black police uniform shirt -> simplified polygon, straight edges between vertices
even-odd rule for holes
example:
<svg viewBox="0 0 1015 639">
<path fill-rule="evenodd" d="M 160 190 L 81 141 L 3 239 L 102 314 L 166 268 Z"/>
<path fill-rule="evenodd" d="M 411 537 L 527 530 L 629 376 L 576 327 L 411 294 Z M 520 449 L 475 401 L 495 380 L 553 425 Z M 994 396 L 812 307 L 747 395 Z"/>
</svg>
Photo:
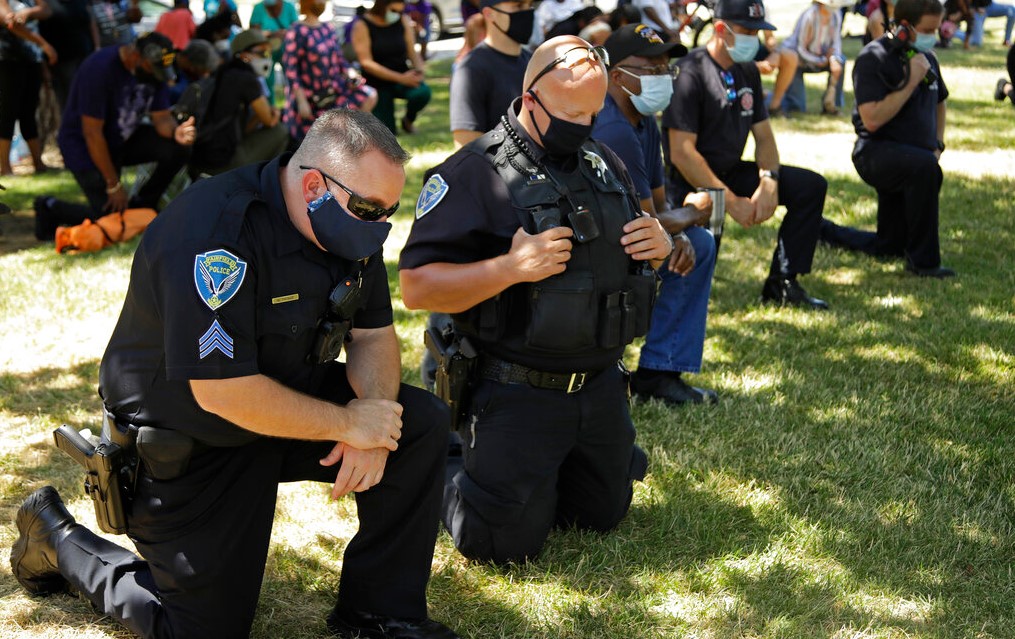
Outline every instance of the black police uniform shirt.
<svg viewBox="0 0 1015 639">
<path fill-rule="evenodd" d="M 886 35 L 866 45 L 857 58 L 853 70 L 853 80 L 856 106 L 851 117 L 859 139 L 888 140 L 934 151 L 937 147 L 937 105 L 948 98 L 948 91 L 942 78 L 940 66 L 932 52 L 925 54 L 937 79 L 932 82 L 921 82 L 897 114 L 874 133 L 869 132 L 863 125 L 859 114 L 858 105 L 882 100 L 891 93 L 900 89 L 905 81 L 908 61 L 904 62 L 901 54 L 895 51 L 893 43 Z"/>
<path fill-rule="evenodd" d="M 126 300 L 100 367 L 100 395 L 119 420 L 182 431 L 208 444 L 221 446 L 240 445 L 258 436 L 198 407 L 189 386 L 190 379 L 221 379 L 263 374 L 299 392 L 316 394 L 327 366 L 306 362 L 316 335 L 316 323 L 325 314 L 329 292 L 348 275 L 362 269 L 365 305 L 353 318 L 355 328 L 377 328 L 391 325 L 393 318 L 382 252 L 370 257 L 365 266 L 327 254 L 307 239 L 292 225 L 283 198 L 278 169 L 289 161 L 285 155 L 265 164 L 251 165 L 195 184 L 174 200 L 147 229 L 134 257 Z M 245 190 L 260 194 L 244 213 L 228 205 L 230 194 Z M 251 185 L 243 186 L 244 175 Z"/>
<path fill-rule="evenodd" d="M 532 54 L 524 48 L 519 56 L 508 55 L 490 47 L 484 42 L 475 47 L 455 69 L 450 86 L 450 129 L 485 132 L 494 128 L 502 115 L 507 111 L 512 101 L 522 93 L 525 70 Z"/>
<path fill-rule="evenodd" d="M 677 62 L 680 71 L 674 83 L 674 93 L 670 105 L 662 114 L 663 140 L 666 158 L 670 158 L 668 132 L 671 129 L 697 134 L 696 149 L 704 157 L 712 171 L 720 177 L 732 170 L 741 159 L 752 126 L 769 118 L 764 102 L 760 75 L 754 63 L 735 63 L 726 71 L 708 54 L 707 48 L 701 47 L 692 51 Z"/>
<path fill-rule="evenodd" d="M 400 254 L 399 269 L 412 269 L 432 263 L 468 264 L 507 254 L 510 250 L 513 236 L 520 226 L 519 216 L 514 207 L 506 184 L 490 163 L 471 152 L 467 145 L 427 173 L 427 181 L 417 203 L 416 216 L 408 239 Z M 556 358 L 548 362 L 545 355 L 504 351 L 502 343 L 483 345 L 484 350 L 509 361 L 538 369 L 559 371 L 593 370 L 604 367 L 617 360 L 623 352 L 623 347 L 612 353 L 597 353 L 587 358 Z M 519 98 L 507 112 L 508 121 L 539 163 L 548 161 L 545 150 L 533 141 L 517 120 L 516 111 L 521 102 Z M 622 162 L 609 148 L 602 146 L 608 170 L 612 170 L 629 194 L 634 188 Z M 623 232 L 620 228 L 601 230 L 599 241 L 607 241 L 618 245 Z M 524 330 L 525 319 L 515 315 L 508 319 L 509 328 Z M 508 297 L 525 284 L 518 284 L 501 295 Z"/>
</svg>

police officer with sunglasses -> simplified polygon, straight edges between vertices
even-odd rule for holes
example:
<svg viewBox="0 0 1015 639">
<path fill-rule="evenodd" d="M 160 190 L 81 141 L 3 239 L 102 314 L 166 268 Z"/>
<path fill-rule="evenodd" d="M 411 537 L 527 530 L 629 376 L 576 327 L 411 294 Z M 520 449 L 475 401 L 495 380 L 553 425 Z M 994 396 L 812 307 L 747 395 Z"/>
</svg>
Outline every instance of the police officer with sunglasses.
<svg viewBox="0 0 1015 639">
<path fill-rule="evenodd" d="M 610 150 L 589 137 L 606 95 L 608 54 L 571 35 L 548 40 L 535 51 L 525 73 L 524 89 L 495 129 L 467 145 L 430 172 L 416 207 L 414 225 L 400 259 L 402 294 L 406 306 L 453 314 L 454 331 L 476 349 L 470 400 L 460 400 L 465 412 L 457 422 L 462 451 L 450 458 L 442 517 L 460 552 L 470 559 L 499 562 L 521 561 L 538 555 L 552 527 L 559 525 L 606 531 L 616 526 L 628 511 L 634 481 L 643 478 L 647 458 L 635 444 L 635 430 L 628 409 L 626 372 L 619 362 L 626 344 L 646 332 L 656 285 L 655 270 L 673 252 L 673 241 L 656 219 L 642 213 L 625 167 Z"/>
<path fill-rule="evenodd" d="M 125 468 L 134 478 L 125 489 L 126 529 L 141 558 L 76 523 L 52 486 L 37 490 L 16 515 L 20 535 L 10 556 L 14 577 L 33 594 L 48 594 L 72 588 L 140 637 L 247 637 L 250 632 L 263 576 L 279 482 L 307 480 L 333 483 L 333 499 L 354 492 L 361 525 L 346 547 L 337 601 L 326 621 L 327 631 L 338 637 L 452 639 L 458 635 L 427 616 L 426 590 L 436 537 L 448 433 L 446 408 L 429 393 L 400 384 L 400 363 L 382 249 L 404 185 L 407 154 L 379 119 L 357 111 L 331 110 L 317 119 L 297 152 L 201 181 L 183 193 L 150 225 L 135 255 L 126 301 L 100 366 L 100 390 L 108 420 L 103 439 L 117 442 L 138 462 Z M 334 361 L 344 349 L 346 364 Z"/>
</svg>

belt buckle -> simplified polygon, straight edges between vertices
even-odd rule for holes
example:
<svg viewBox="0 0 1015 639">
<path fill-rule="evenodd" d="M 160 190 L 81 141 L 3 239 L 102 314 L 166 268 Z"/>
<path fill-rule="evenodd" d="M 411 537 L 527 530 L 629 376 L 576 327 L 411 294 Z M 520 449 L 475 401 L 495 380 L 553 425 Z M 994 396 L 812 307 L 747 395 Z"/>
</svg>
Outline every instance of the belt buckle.
<svg viewBox="0 0 1015 639">
<path fill-rule="evenodd" d="M 567 388 L 565 393 L 571 394 L 580 391 L 584 386 L 586 379 L 586 373 L 582 372 L 571 374 Z"/>
</svg>

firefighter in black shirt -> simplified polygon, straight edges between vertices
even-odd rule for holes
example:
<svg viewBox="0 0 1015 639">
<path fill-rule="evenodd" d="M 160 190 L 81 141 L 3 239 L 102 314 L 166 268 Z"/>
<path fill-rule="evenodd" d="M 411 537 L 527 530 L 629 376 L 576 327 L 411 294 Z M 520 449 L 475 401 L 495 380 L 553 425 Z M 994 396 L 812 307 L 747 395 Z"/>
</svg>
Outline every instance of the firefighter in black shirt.
<svg viewBox="0 0 1015 639">
<path fill-rule="evenodd" d="M 797 280 L 797 276 L 810 272 L 827 189 L 826 179 L 809 170 L 782 165 L 764 102 L 760 75 L 753 61 L 759 45 L 757 31 L 776 29 L 765 20 L 765 10 L 760 0 L 720 0 L 716 7 L 715 34 L 705 47 L 697 49 L 679 61 L 680 72 L 675 82 L 673 99 L 662 117 L 668 159 L 674 168 L 670 173 L 671 201 L 682 202 L 687 193 L 702 187 L 724 188 L 727 212 L 745 228 L 767 221 L 780 203 L 787 208 L 762 294 L 763 301 L 820 309 L 829 307 L 824 301 L 809 296 Z M 755 138 L 756 161 L 745 161 L 741 158 L 749 134 Z"/>
<path fill-rule="evenodd" d="M 939 237 L 939 193 L 944 177 L 938 160 L 944 149 L 947 91 L 933 48 L 942 18 L 941 6 L 937 0 L 900 0 L 895 6 L 896 29 L 868 44 L 857 57 L 853 73 L 856 106 L 852 117 L 858 138 L 852 154 L 854 166 L 862 179 L 876 189 L 878 197 L 877 230 L 872 232 L 839 226 L 827 220 L 822 223 L 821 239 L 831 245 L 879 256 L 904 258 L 907 271 L 923 277 L 946 278 L 956 275 L 953 270 L 941 265 Z"/>
</svg>

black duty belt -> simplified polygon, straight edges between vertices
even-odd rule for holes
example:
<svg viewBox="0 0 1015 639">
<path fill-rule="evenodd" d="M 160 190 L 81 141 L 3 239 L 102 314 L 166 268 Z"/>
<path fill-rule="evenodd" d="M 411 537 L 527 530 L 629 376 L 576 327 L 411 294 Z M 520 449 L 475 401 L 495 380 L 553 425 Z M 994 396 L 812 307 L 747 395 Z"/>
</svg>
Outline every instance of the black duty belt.
<svg viewBox="0 0 1015 639">
<path fill-rule="evenodd" d="M 574 393 L 580 391 L 599 371 L 577 372 L 570 373 L 562 372 L 545 372 L 509 362 L 487 355 L 482 355 L 478 367 L 478 374 L 482 378 L 507 384 L 527 384 L 535 388 L 564 391 L 568 393 Z"/>
</svg>

